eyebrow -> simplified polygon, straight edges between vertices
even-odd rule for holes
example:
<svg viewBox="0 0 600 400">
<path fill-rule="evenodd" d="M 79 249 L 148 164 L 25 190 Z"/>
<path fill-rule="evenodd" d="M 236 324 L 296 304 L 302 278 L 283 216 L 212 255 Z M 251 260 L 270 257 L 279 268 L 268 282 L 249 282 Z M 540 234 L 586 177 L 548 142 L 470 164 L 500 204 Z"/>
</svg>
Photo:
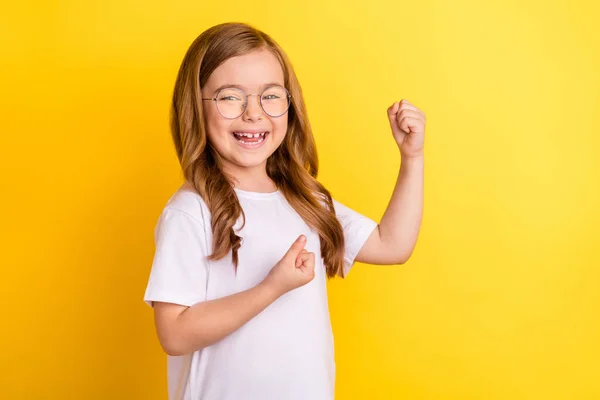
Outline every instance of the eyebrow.
<svg viewBox="0 0 600 400">
<path fill-rule="evenodd" d="M 244 86 L 236 84 L 224 84 L 215 89 L 213 93 L 215 95 L 221 90 L 225 88 L 231 88 L 231 87 L 240 89 L 241 90 L 245 91 L 245 90 Z M 285 86 L 281 83 L 275 82 L 270 82 L 272 83 L 268 83 L 261 85 L 262 90 L 263 89 L 267 87 L 274 86 Z"/>
</svg>

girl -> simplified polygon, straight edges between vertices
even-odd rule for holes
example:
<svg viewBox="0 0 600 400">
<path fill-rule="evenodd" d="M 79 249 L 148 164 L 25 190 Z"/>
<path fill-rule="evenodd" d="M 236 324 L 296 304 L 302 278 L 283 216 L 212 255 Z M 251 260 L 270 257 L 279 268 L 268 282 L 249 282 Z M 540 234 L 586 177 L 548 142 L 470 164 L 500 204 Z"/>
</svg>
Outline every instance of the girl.
<svg viewBox="0 0 600 400">
<path fill-rule="evenodd" d="M 158 339 L 168 358 L 169 399 L 203 400 L 280 399 L 324 400 L 333 398 L 335 374 L 334 348 L 327 301 L 326 277 L 345 276 L 355 261 L 374 264 L 404 264 L 413 251 L 421 222 L 423 187 L 424 114 L 404 99 L 387 109 L 392 131 L 401 153 L 402 161 L 397 185 L 380 224 L 335 201 L 327 190 L 316 180 L 318 165 L 316 149 L 299 84 L 288 57 L 270 36 L 245 24 L 228 23 L 212 27 L 196 38 L 183 59 L 174 90 L 171 119 L 172 136 L 186 182 L 169 198 L 155 229 L 156 250 L 144 299 L 153 308 Z"/>
</svg>

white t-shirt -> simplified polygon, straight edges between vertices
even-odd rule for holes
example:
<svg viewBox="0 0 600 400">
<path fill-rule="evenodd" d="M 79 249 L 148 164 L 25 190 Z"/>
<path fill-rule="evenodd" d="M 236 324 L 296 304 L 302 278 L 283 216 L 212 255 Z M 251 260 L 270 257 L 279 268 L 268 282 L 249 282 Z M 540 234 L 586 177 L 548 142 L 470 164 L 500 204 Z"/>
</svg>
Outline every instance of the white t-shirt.
<svg viewBox="0 0 600 400">
<path fill-rule="evenodd" d="M 169 199 L 156 225 L 155 234 L 156 249 L 144 299 L 151 307 L 153 300 L 191 306 L 198 302 L 219 298 L 249 289 L 260 283 L 301 233 L 307 236 L 306 250 L 315 253 L 315 277 L 311 282 L 285 294 L 237 330 L 213 345 L 184 356 L 167 356 L 169 400 L 333 400 L 335 376 L 334 347 L 327 297 L 326 273 L 320 251 L 319 237 L 289 204 L 281 192 L 264 193 L 250 192 L 235 189 L 246 218 L 245 226 L 238 232 L 242 218 L 233 227 L 242 238 L 237 275 L 231 261 L 231 253 L 221 260 L 209 261 L 205 258 L 212 250 L 211 216 L 205 202 L 197 193 L 182 186 Z M 335 212 L 342 225 L 345 238 L 345 273 L 349 271 L 357 254 L 378 223 L 334 201 Z"/>
</svg>

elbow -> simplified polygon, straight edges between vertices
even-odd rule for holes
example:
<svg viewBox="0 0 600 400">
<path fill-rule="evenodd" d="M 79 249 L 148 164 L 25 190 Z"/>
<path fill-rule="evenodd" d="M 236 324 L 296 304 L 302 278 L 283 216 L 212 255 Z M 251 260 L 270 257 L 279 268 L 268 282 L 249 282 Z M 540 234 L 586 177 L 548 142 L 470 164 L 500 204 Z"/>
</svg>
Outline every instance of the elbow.
<svg viewBox="0 0 600 400">
<path fill-rule="evenodd" d="M 170 356 L 180 356 L 185 354 L 185 352 L 181 351 L 182 350 L 172 346 L 167 346 L 163 345 L 162 348 L 165 353 Z"/>
<path fill-rule="evenodd" d="M 381 255 L 381 264 L 392 265 L 402 265 L 407 263 L 414 251 L 416 243 L 409 243 L 404 240 L 395 240 L 387 242 L 388 241 L 381 240 L 381 245 L 380 250 L 376 251 Z"/>
<path fill-rule="evenodd" d="M 397 257 L 389 264 L 394 265 L 404 265 L 408 260 L 403 257 Z"/>
<path fill-rule="evenodd" d="M 203 344 L 204 340 L 200 340 L 193 332 L 192 327 L 183 315 L 187 307 L 168 303 L 160 303 L 155 306 L 155 327 L 158 340 L 163 352 L 170 356 L 179 356 L 189 354 L 200 348 L 204 347 Z"/>
<path fill-rule="evenodd" d="M 177 344 L 178 341 L 172 339 L 164 338 L 164 337 L 159 340 L 162 349 L 167 355 L 172 356 L 180 356 L 185 354 L 185 352 L 181 346 Z"/>
<path fill-rule="evenodd" d="M 160 345 L 162 349 L 167 355 L 172 356 L 180 356 L 189 353 L 188 349 L 185 348 L 185 342 L 180 336 L 175 334 L 171 329 L 170 331 L 164 330 L 158 330 L 158 337 Z"/>
<path fill-rule="evenodd" d="M 410 252 L 403 252 L 397 255 L 395 263 L 399 265 L 403 265 L 406 264 L 412 255 L 412 250 L 408 251 Z"/>
<path fill-rule="evenodd" d="M 160 342 L 162 350 L 169 356 L 180 356 L 189 354 L 202 349 L 207 346 L 203 344 L 199 345 L 193 345 L 187 342 L 180 337 L 171 337 L 169 338 L 161 338 Z"/>
<path fill-rule="evenodd" d="M 402 265 L 407 263 L 413 254 L 416 247 L 416 243 L 413 243 L 412 245 L 401 250 L 397 256 L 398 260 L 398 264 Z"/>
<path fill-rule="evenodd" d="M 178 345 L 174 343 L 161 342 L 161 346 L 163 351 L 168 355 L 171 356 L 180 356 L 192 353 L 194 351 L 182 345 Z"/>
</svg>

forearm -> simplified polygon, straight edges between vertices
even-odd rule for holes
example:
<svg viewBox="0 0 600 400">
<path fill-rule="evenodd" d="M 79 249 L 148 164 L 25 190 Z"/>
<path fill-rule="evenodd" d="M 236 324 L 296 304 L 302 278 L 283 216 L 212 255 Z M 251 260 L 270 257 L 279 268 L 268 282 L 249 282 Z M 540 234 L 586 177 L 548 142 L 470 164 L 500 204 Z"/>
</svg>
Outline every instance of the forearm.
<svg viewBox="0 0 600 400">
<path fill-rule="evenodd" d="M 168 340 L 164 340 L 168 345 L 166 349 L 169 354 L 174 355 L 187 354 L 208 346 L 224 338 L 239 328 L 257 315 L 281 295 L 267 282 L 262 283 L 248 290 L 218 299 L 197 303 L 181 312 L 173 323 L 169 325 Z"/>
<path fill-rule="evenodd" d="M 389 203 L 379 224 L 379 233 L 381 241 L 389 252 L 404 261 L 408 260 L 415 247 L 421 225 L 423 209 L 424 185 L 424 156 L 413 158 L 406 158 L 402 159 L 399 175 Z"/>
</svg>

